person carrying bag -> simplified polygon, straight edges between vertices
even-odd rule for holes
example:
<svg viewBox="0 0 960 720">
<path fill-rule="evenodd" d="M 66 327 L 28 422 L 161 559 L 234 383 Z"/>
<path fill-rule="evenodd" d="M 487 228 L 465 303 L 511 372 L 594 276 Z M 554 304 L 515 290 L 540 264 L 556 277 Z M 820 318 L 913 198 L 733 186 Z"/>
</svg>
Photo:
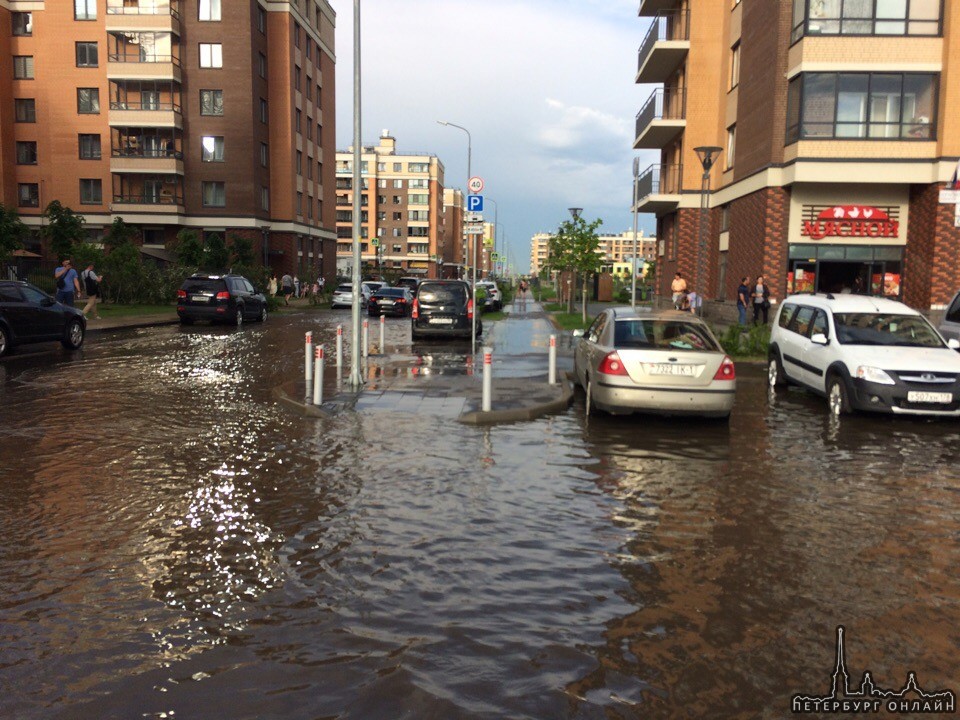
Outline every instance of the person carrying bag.
<svg viewBox="0 0 960 720">
<path fill-rule="evenodd" d="M 88 301 L 82 312 L 84 317 L 88 317 L 90 311 L 95 313 L 95 319 L 101 319 L 97 311 L 97 307 L 101 297 L 100 284 L 102 280 L 102 276 L 97 275 L 94 270 L 94 266 L 91 262 L 87 267 L 82 274 L 85 292 L 88 297 Z"/>
</svg>

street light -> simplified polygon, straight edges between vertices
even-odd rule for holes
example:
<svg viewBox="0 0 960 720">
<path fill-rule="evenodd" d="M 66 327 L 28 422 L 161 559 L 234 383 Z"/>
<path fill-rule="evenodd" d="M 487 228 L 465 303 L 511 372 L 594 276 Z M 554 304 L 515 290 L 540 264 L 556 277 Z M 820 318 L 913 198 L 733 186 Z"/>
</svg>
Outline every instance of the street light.
<svg viewBox="0 0 960 720">
<path fill-rule="evenodd" d="M 712 168 L 722 151 L 722 147 L 712 146 L 702 146 L 694 148 L 703 168 L 701 188 L 701 210 L 699 232 L 699 238 L 697 250 L 696 288 L 699 304 L 698 315 L 703 316 L 703 271 L 702 267 L 706 243 L 705 235 L 707 222 L 706 218 L 708 211 L 708 198 L 710 187 L 710 175 Z"/>
<path fill-rule="evenodd" d="M 353 224 L 352 228 L 353 238 L 352 308 L 351 359 L 350 384 L 355 391 L 360 389 L 363 384 L 361 364 L 361 320 L 360 316 L 361 284 L 361 248 L 360 244 L 361 224 L 361 195 L 362 191 L 361 162 L 362 139 L 361 134 L 361 38 L 360 27 L 361 23 L 360 0 L 354 0 L 354 59 L 353 78 L 354 82 L 353 127 Z"/>
<path fill-rule="evenodd" d="M 476 251 L 477 247 L 476 236 L 472 236 L 473 240 L 473 289 L 471 293 L 473 299 L 474 311 L 471 326 L 472 354 L 476 354 L 476 317 L 478 313 L 476 307 L 477 255 Z M 469 181 L 472 176 L 471 161 L 472 163 L 472 137 L 468 129 L 460 125 L 446 121 L 437 120 L 438 124 L 459 129 L 465 132 L 468 138 L 468 156 L 466 193 L 465 197 L 469 197 Z M 466 232 L 466 200 L 463 215 L 464 259 L 467 255 L 468 239 Z"/>
<path fill-rule="evenodd" d="M 568 309 L 572 310 L 574 288 L 573 285 L 573 271 L 567 281 L 568 295 L 568 303 L 569 301 Z M 575 226 L 579 218 L 584 208 L 572 207 L 568 209 L 573 219 Z"/>
<path fill-rule="evenodd" d="M 632 277 L 631 288 L 631 308 L 636 311 L 636 289 L 637 259 L 638 245 L 637 241 L 638 221 L 638 191 L 639 157 L 634 157 L 633 168 L 633 235 L 632 250 L 631 273 Z"/>
</svg>

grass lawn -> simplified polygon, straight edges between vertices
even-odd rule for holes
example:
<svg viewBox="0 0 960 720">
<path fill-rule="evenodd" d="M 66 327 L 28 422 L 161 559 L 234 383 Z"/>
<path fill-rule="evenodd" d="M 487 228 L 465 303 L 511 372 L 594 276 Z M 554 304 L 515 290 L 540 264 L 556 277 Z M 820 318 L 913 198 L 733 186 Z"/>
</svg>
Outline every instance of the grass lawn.
<svg viewBox="0 0 960 720">
<path fill-rule="evenodd" d="M 506 316 L 503 311 L 494 311 L 492 312 L 486 312 L 482 314 L 481 318 L 485 321 L 495 321 L 504 319 Z"/>
<path fill-rule="evenodd" d="M 98 304 L 97 311 L 104 319 L 150 315 L 173 314 L 177 311 L 175 305 L 115 304 Z M 75 305 L 81 309 L 86 305 L 86 298 L 76 302 Z"/>
<path fill-rule="evenodd" d="M 593 318 L 589 317 L 585 323 L 582 320 L 582 316 L 581 312 L 568 313 L 564 312 L 555 312 L 551 314 L 553 318 L 562 329 L 571 331 L 577 329 L 584 329 L 592 322 Z"/>
</svg>

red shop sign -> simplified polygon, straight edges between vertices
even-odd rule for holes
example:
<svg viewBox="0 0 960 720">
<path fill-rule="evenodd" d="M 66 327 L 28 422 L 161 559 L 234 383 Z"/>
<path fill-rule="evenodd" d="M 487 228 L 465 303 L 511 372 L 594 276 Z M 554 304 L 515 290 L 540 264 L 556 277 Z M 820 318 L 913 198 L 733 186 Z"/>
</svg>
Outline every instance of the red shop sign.
<svg viewBox="0 0 960 720">
<path fill-rule="evenodd" d="M 826 237 L 882 238 L 897 238 L 899 234 L 899 221 L 890 218 L 887 212 L 876 207 L 857 205 L 840 205 L 830 207 L 820 212 L 816 219 L 803 221 L 801 235 L 818 241 Z"/>
</svg>

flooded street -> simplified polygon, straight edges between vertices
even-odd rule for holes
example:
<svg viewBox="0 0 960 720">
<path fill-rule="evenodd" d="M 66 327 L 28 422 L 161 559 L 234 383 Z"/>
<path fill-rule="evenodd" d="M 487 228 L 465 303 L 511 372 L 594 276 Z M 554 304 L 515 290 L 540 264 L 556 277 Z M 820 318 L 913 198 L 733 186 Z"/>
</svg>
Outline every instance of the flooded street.
<svg viewBox="0 0 960 720">
<path fill-rule="evenodd" d="M 332 349 L 335 324 L 350 314 L 280 316 L 243 329 L 167 327 L 92 337 L 83 353 L 25 349 L 0 364 L 0 718 L 544 718 L 785 717 L 795 693 L 828 694 L 834 665 L 836 626 L 845 625 L 851 688 L 868 669 L 878 685 L 900 689 L 911 670 L 923 688 L 960 690 L 960 424 L 858 416 L 832 421 L 822 400 L 795 389 L 769 397 L 762 366 L 740 365 L 737 404 L 728 423 L 584 416 L 582 393 L 566 413 L 526 423 L 476 429 L 442 418 L 396 412 L 347 412 L 321 420 L 298 418 L 273 400 L 271 389 L 301 374 L 303 331 L 311 329 Z M 388 348 L 409 350 L 409 322 L 388 320 Z"/>
</svg>

